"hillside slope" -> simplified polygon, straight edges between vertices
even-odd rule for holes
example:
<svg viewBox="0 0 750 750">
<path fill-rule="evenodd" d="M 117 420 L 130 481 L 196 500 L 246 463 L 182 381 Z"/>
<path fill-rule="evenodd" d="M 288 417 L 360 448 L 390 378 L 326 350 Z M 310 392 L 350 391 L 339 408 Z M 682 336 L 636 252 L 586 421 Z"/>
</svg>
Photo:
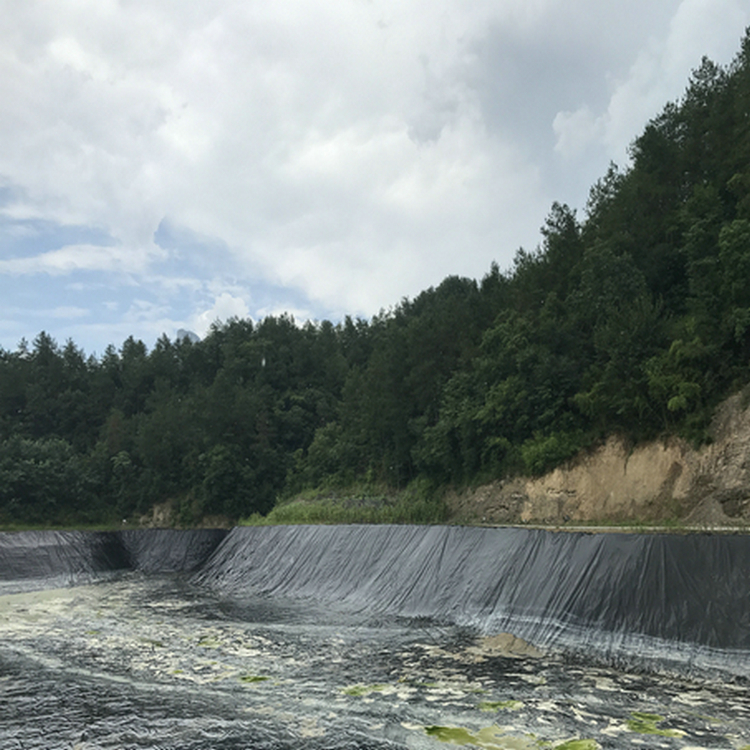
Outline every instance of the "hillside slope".
<svg viewBox="0 0 750 750">
<path fill-rule="evenodd" d="M 508 479 L 450 495 L 448 501 L 454 521 L 472 523 L 534 523 L 555 524 L 596 523 L 673 524 L 703 527 L 750 527 L 750 389 L 725 400 L 717 411 L 710 429 L 712 443 L 696 449 L 683 440 L 673 437 L 632 447 L 623 439 L 611 437 L 606 443 L 541 477 Z"/>
</svg>

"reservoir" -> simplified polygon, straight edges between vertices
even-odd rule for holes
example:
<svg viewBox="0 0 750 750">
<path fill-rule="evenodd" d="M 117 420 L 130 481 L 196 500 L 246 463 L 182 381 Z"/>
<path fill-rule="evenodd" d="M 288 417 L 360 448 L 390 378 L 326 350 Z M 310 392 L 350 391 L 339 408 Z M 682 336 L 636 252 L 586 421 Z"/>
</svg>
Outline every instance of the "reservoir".
<svg viewBox="0 0 750 750">
<path fill-rule="evenodd" d="M 750 538 L 740 535 L 587 534 L 518 529 L 397 526 L 298 526 L 241 528 L 225 531 L 27 532 L 0 534 L 0 748 L 124 749 L 369 748 L 479 748 L 590 750 L 597 748 L 750 748 Z"/>
</svg>

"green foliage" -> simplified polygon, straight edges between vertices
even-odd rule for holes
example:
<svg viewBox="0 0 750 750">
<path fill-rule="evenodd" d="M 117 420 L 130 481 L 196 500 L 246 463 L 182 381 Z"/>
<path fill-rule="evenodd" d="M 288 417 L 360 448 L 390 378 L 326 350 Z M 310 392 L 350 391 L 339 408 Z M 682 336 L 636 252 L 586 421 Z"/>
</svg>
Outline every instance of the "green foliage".
<svg viewBox="0 0 750 750">
<path fill-rule="evenodd" d="M 532 475 L 540 475 L 552 469 L 576 455 L 584 448 L 588 446 L 589 442 L 583 432 L 563 433 L 558 432 L 547 436 L 539 435 L 524 442 L 521 448 L 522 459 L 526 472 Z"/>
<path fill-rule="evenodd" d="M 404 489 L 395 492 L 382 485 L 368 485 L 344 487 L 336 491 L 304 493 L 288 502 L 279 504 L 265 516 L 255 514 L 242 522 L 247 525 L 334 524 L 348 523 L 383 524 L 433 524 L 445 522 L 447 515 L 447 510 L 441 495 L 428 480 L 420 479 L 413 482 Z"/>
<path fill-rule="evenodd" d="M 91 520 L 96 501 L 97 477 L 92 471 L 85 458 L 77 454 L 69 443 L 59 438 L 52 438 L 33 440 L 16 436 L 0 443 L 0 517 L 5 522 L 43 523 L 48 522 L 60 523 L 73 518 L 80 520 Z"/>
</svg>

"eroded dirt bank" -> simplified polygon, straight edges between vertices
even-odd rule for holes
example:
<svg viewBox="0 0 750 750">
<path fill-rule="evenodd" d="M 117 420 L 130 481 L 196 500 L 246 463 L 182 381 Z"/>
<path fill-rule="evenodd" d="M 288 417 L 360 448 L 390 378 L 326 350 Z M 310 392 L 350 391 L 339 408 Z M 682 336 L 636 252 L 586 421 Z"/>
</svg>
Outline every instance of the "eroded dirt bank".
<svg viewBox="0 0 750 750">
<path fill-rule="evenodd" d="M 678 523 L 701 527 L 750 527 L 750 391 L 730 397 L 718 410 L 711 428 L 713 443 L 696 450 L 678 437 L 634 447 L 615 437 L 597 449 L 542 477 L 510 479 L 451 494 L 448 498 L 454 522 L 495 524 L 516 523 L 566 524 L 583 523 Z"/>
</svg>

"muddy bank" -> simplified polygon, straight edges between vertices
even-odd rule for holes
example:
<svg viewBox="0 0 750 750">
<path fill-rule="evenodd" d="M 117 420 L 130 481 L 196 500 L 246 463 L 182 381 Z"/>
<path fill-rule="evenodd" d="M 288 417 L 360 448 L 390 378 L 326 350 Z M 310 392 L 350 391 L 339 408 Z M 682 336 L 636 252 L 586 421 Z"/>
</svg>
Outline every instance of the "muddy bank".
<svg viewBox="0 0 750 750">
<path fill-rule="evenodd" d="M 453 522 L 488 524 L 528 523 L 553 524 L 597 523 L 608 524 L 673 524 L 699 527 L 750 528 L 750 395 L 750 391 L 732 396 L 718 409 L 711 428 L 712 443 L 697 449 L 677 437 L 638 446 L 630 445 L 620 438 L 612 437 L 605 444 L 544 476 L 536 478 L 514 478 L 450 494 L 447 498 Z"/>
</svg>

